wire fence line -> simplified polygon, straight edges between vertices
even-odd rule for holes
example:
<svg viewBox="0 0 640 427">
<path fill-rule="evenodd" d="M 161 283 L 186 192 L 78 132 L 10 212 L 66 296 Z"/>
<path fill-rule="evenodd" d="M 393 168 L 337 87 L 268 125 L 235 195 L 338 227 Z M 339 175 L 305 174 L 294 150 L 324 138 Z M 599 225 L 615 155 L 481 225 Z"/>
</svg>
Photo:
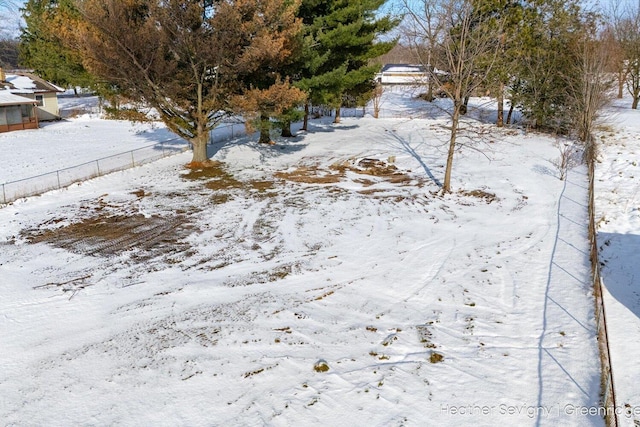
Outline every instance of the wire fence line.
<svg viewBox="0 0 640 427">
<path fill-rule="evenodd" d="M 188 142 L 180 138 L 171 139 L 132 150 L 46 173 L 1 184 L 0 204 L 5 205 L 21 198 L 39 195 L 46 192 L 67 187 L 73 184 L 114 172 L 131 168 L 155 161 L 165 157 L 181 153 L 190 148 Z M 210 143 L 230 139 L 245 133 L 244 124 L 240 123 L 232 123 L 217 127 L 210 133 Z"/>
<path fill-rule="evenodd" d="M 1 184 L 0 201 L 0 207 L 21 198 L 39 195 L 46 192 L 67 187 L 73 184 L 114 172 L 142 165 L 165 157 L 183 152 L 190 148 L 189 143 L 181 138 L 174 138 L 169 140 L 121 153 L 97 159 L 77 165 L 30 177 Z M 228 122 L 215 128 L 210 132 L 209 143 L 223 142 L 246 134 L 246 128 L 241 119 L 237 118 L 232 122 Z M 382 108 L 378 113 L 378 118 L 410 118 L 427 117 L 424 112 L 389 108 Z M 341 117 L 361 118 L 369 115 L 373 116 L 373 108 L 369 107 L 342 107 L 340 113 Z M 316 118 L 335 115 L 335 110 L 314 106 L 311 111 Z"/>
<path fill-rule="evenodd" d="M 601 366 L 601 390 L 602 404 L 605 410 L 605 424 L 609 427 L 619 427 L 619 414 L 621 409 L 618 405 L 615 392 L 614 373 L 612 366 L 605 306 L 603 296 L 603 282 L 600 272 L 599 250 L 597 240 L 597 230 L 595 218 L 595 169 L 596 157 L 593 136 L 587 147 L 587 160 L 589 184 L 588 205 L 589 222 L 588 227 L 590 246 L 590 257 L 592 273 L 592 283 L 595 300 L 595 314 Z"/>
<path fill-rule="evenodd" d="M 39 195 L 46 192 L 67 187 L 73 184 L 114 172 L 123 170 L 142 165 L 172 155 L 184 152 L 190 148 L 189 143 L 181 138 L 174 138 L 168 140 L 125 152 L 97 159 L 77 165 L 30 177 L 1 184 L 0 205 L 5 205 L 21 198 Z M 222 142 L 239 136 L 246 135 L 246 128 L 242 120 L 218 126 L 210 132 L 209 143 Z M 342 117 L 362 117 L 366 114 L 364 108 L 342 108 L 341 113 Z"/>
</svg>

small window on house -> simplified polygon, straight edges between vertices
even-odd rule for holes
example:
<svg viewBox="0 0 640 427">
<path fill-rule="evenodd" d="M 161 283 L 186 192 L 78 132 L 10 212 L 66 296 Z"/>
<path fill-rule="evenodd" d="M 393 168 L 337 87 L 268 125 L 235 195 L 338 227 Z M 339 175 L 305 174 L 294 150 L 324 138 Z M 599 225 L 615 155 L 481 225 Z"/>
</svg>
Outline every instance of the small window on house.
<svg viewBox="0 0 640 427">
<path fill-rule="evenodd" d="M 44 106 L 44 99 L 43 95 L 35 95 L 35 100 L 39 103 L 36 105 L 40 106 Z"/>
</svg>

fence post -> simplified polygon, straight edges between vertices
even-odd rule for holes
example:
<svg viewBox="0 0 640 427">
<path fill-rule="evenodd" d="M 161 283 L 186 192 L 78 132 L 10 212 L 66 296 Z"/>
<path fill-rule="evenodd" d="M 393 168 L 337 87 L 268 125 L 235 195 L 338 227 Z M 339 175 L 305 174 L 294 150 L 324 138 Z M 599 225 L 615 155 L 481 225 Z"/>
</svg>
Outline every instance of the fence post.
<svg viewBox="0 0 640 427">
<path fill-rule="evenodd" d="M 62 188 L 61 187 L 59 174 L 59 170 L 56 171 L 57 177 L 58 189 Z"/>
<path fill-rule="evenodd" d="M 5 185 L 3 182 L 2 186 L 3 194 L 3 204 L 6 204 L 6 196 L 5 189 Z"/>
<path fill-rule="evenodd" d="M 96 160 L 97 170 L 98 176 L 101 176 L 100 168 L 99 164 L 99 160 Z"/>
<path fill-rule="evenodd" d="M 132 149 L 131 154 L 132 167 L 135 167 L 134 154 L 133 150 Z"/>
</svg>

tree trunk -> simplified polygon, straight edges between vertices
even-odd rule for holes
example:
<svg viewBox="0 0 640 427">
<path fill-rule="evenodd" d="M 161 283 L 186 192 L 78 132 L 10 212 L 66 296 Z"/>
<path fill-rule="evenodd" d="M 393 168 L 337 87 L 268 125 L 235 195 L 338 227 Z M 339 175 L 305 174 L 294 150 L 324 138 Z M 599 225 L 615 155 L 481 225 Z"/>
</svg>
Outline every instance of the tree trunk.
<svg viewBox="0 0 640 427">
<path fill-rule="evenodd" d="M 196 124 L 196 133 L 195 137 L 191 139 L 193 153 L 192 164 L 204 163 L 208 161 L 207 149 L 207 145 L 209 137 L 207 130 L 207 119 L 205 113 L 204 115 L 202 109 L 203 91 L 200 83 L 197 88 L 197 114 L 195 118 Z"/>
<path fill-rule="evenodd" d="M 462 104 L 461 100 L 454 101 L 454 105 L 450 135 L 450 139 L 447 157 L 447 161 L 445 171 L 445 176 L 442 190 L 445 194 L 451 192 L 451 179 L 454 155 L 455 153 L 457 132 Z"/>
<path fill-rule="evenodd" d="M 308 100 L 305 104 L 304 116 L 302 130 L 304 131 L 308 131 L 308 123 L 310 111 L 309 110 L 309 104 Z"/>
<path fill-rule="evenodd" d="M 341 107 L 337 107 L 335 110 L 335 116 L 333 124 L 334 123 L 340 123 L 341 115 L 340 117 Z"/>
<path fill-rule="evenodd" d="M 617 97 L 618 99 L 622 99 L 624 94 L 624 88 L 625 78 L 623 70 L 619 70 L 618 75 L 618 92 Z"/>
<path fill-rule="evenodd" d="M 286 120 L 282 123 L 281 136 L 284 137 L 292 137 L 294 136 L 291 130 L 291 122 L 290 120 Z"/>
<path fill-rule="evenodd" d="M 428 102 L 432 102 L 434 98 L 433 91 L 433 82 L 431 77 L 429 77 L 428 84 L 427 100 Z"/>
<path fill-rule="evenodd" d="M 192 150 L 193 154 L 191 163 L 193 164 L 204 163 L 208 161 L 207 144 L 209 137 L 206 127 L 203 123 L 197 123 L 197 133 L 195 137 L 190 140 L 192 146 Z"/>
<path fill-rule="evenodd" d="M 260 134 L 259 143 L 266 144 L 271 144 L 272 142 L 270 136 L 270 127 L 271 129 L 269 118 L 265 113 L 261 113 L 260 118 Z"/>
<path fill-rule="evenodd" d="M 514 106 L 513 102 L 511 102 L 507 117 L 506 123 L 507 125 L 511 124 L 512 115 L 514 110 Z"/>
<path fill-rule="evenodd" d="M 638 109 L 638 105 L 640 100 L 640 95 L 636 96 L 634 96 L 633 99 L 632 105 L 632 109 Z"/>
<path fill-rule="evenodd" d="M 497 95 L 497 119 L 496 123 L 497 127 L 504 127 L 504 87 L 503 83 L 500 83 Z"/>
<path fill-rule="evenodd" d="M 462 105 L 459 106 L 459 111 L 461 115 L 466 115 L 468 108 L 469 96 L 465 96 Z"/>
</svg>

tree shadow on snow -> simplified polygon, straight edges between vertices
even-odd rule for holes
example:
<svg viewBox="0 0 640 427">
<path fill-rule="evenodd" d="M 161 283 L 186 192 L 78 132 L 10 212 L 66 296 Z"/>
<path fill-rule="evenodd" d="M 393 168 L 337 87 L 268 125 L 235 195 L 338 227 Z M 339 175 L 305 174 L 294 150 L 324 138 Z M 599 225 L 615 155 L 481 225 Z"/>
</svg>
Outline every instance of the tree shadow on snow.
<svg viewBox="0 0 640 427">
<path fill-rule="evenodd" d="M 207 146 L 207 154 L 209 158 L 213 158 L 219 151 L 236 146 L 242 146 L 247 147 L 259 152 L 262 158 L 272 158 L 277 156 L 290 154 L 301 151 L 309 145 L 305 141 L 309 134 L 331 132 L 356 129 L 359 125 L 336 124 L 332 124 L 333 118 L 329 117 L 323 117 L 319 119 L 314 119 L 309 121 L 307 131 L 301 131 L 302 123 L 299 122 L 292 124 L 293 137 L 281 137 L 278 130 L 272 130 L 271 135 L 274 145 L 262 144 L 258 143 L 259 133 L 255 132 L 251 134 L 225 138 L 219 141 L 214 141 Z"/>
<path fill-rule="evenodd" d="M 421 155 L 417 151 L 424 142 L 417 143 L 412 145 L 412 142 L 406 139 L 399 135 L 393 130 L 388 130 L 388 132 L 392 137 L 395 141 L 392 145 L 396 148 L 401 150 L 405 152 L 414 158 L 419 164 L 428 176 L 438 187 L 442 187 L 442 184 L 438 178 L 436 178 L 431 169 L 423 159 Z"/>
<path fill-rule="evenodd" d="M 640 318 L 640 280 L 640 265 L 637 260 L 640 249 L 640 235 L 632 234 L 608 233 L 598 233 L 597 239 L 600 254 L 601 272 L 604 286 L 610 294 L 636 316 Z"/>
</svg>

